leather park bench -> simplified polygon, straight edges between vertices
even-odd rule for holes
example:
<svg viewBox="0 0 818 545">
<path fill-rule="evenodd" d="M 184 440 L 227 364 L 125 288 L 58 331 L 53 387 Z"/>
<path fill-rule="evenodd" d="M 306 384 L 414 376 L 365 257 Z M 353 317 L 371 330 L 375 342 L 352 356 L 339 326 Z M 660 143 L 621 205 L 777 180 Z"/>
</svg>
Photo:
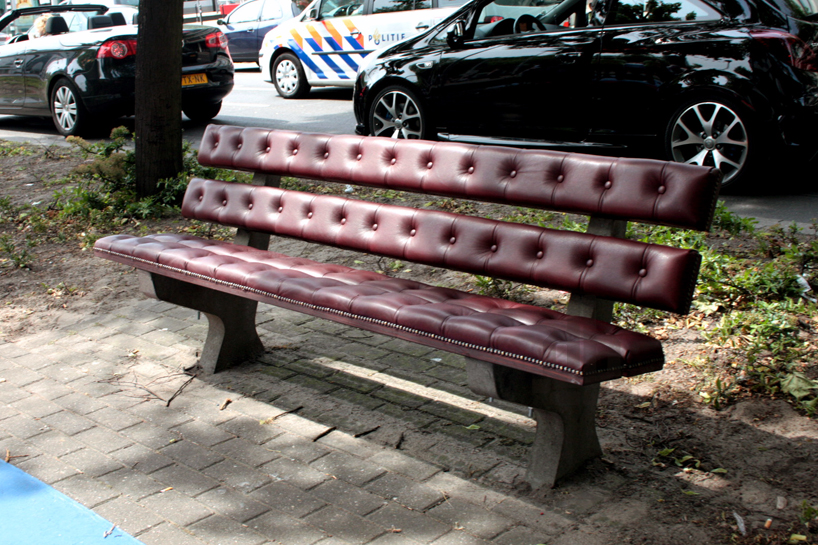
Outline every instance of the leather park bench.
<svg viewBox="0 0 818 545">
<path fill-rule="evenodd" d="M 628 220 L 706 231 L 712 219 L 721 177 L 716 169 L 654 160 L 613 158 L 548 151 L 209 125 L 197 157 L 202 165 L 254 172 L 254 185 L 199 179 L 191 180 L 182 204 L 182 216 L 237 228 L 234 242 L 213 241 L 183 234 L 115 235 L 97 240 L 94 254 L 139 269 L 141 290 L 149 296 L 204 312 L 210 325 L 199 365 L 213 373 L 253 358 L 265 350 L 254 328 L 258 301 L 466 356 L 468 385 L 479 394 L 532 407 L 537 429 L 526 478 L 533 487 L 549 486 L 601 453 L 594 420 L 601 382 L 662 369 L 665 360 L 659 340 L 610 324 L 614 301 L 680 313 L 689 312 L 701 259 L 696 251 L 624 239 Z M 566 314 L 544 308 L 268 251 L 270 234 L 572 293 Z M 282 176 L 411 192 L 587 215 L 590 219 L 587 233 L 564 231 L 428 209 L 419 209 L 278 188 Z"/>
</svg>

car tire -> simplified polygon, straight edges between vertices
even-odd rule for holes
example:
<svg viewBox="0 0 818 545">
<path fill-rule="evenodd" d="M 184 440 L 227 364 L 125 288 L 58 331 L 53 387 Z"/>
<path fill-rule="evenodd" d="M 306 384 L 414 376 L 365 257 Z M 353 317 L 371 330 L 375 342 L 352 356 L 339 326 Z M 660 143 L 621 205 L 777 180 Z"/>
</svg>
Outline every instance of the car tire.
<svg viewBox="0 0 818 545">
<path fill-rule="evenodd" d="M 722 190 L 749 187 L 751 176 L 763 162 L 769 147 L 763 143 L 762 131 L 758 130 L 751 113 L 729 100 L 717 98 L 687 100 L 671 115 L 665 131 L 665 145 L 668 158 L 673 161 L 715 167 L 723 173 Z"/>
<path fill-rule="evenodd" d="M 305 97 L 310 91 L 310 86 L 307 82 L 303 68 L 297 57 L 291 53 L 283 53 L 273 61 L 272 70 L 272 77 L 276 88 L 279 95 L 286 99 L 301 98 Z"/>
<path fill-rule="evenodd" d="M 423 105 L 416 95 L 408 89 L 402 86 L 389 86 L 380 91 L 376 96 L 369 109 L 368 117 L 369 135 L 401 139 L 428 139 L 430 132 L 429 128 L 430 124 Z"/>
<path fill-rule="evenodd" d="M 199 123 L 208 122 L 217 116 L 222 106 L 222 101 L 214 103 L 197 103 L 190 105 L 183 106 L 183 112 L 191 121 Z"/>
<path fill-rule="evenodd" d="M 87 133 L 90 128 L 90 117 L 84 105 L 74 84 L 67 79 L 62 78 L 52 88 L 50 96 L 50 104 L 53 122 L 59 133 L 65 136 L 79 136 Z"/>
</svg>

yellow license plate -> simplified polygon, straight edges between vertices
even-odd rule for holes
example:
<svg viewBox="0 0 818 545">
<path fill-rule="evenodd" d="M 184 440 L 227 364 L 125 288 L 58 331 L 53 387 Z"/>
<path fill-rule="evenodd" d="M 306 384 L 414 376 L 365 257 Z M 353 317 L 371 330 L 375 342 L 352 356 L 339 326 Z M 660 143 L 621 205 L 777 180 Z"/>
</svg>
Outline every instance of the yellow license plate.
<svg viewBox="0 0 818 545">
<path fill-rule="evenodd" d="M 182 86 L 187 86 L 191 85 L 204 84 L 208 83 L 208 80 L 206 74 L 191 74 L 187 75 L 182 75 Z"/>
</svg>

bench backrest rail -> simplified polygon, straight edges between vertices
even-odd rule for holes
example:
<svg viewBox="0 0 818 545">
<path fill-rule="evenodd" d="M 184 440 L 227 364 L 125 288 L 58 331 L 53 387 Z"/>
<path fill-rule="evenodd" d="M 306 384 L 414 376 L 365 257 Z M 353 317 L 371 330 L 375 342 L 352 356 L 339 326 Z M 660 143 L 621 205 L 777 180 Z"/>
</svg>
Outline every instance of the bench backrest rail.
<svg viewBox="0 0 818 545">
<path fill-rule="evenodd" d="M 700 230 L 706 230 L 711 223 L 720 184 L 720 174 L 716 169 L 654 160 L 604 157 L 543 150 L 531 150 L 455 143 L 402 140 L 344 135 L 313 134 L 279 130 L 210 125 L 200 145 L 199 162 L 204 165 L 282 176 L 288 176 L 483 201 Z"/>
<path fill-rule="evenodd" d="M 194 179 L 188 187 L 182 207 L 183 216 L 258 232 L 302 239 L 332 246 L 481 275 L 494 277 L 682 313 L 689 310 L 701 257 L 695 251 L 585 233 L 554 230 L 526 224 L 511 223 L 432 210 L 418 209 L 274 188 Z"/>
</svg>

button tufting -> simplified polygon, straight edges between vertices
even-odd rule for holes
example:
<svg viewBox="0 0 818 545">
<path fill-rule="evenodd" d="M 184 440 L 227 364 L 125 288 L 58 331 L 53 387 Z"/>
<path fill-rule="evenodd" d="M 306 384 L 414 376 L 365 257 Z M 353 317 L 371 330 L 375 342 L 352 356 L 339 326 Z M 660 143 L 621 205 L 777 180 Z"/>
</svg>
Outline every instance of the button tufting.
<svg viewBox="0 0 818 545">
<path fill-rule="evenodd" d="M 665 185 L 664 187 L 663 185 L 658 187 L 658 193 L 660 194 L 664 194 L 666 191 Z"/>
<path fill-rule="evenodd" d="M 454 244 L 456 242 L 456 238 L 455 237 L 451 237 L 449 242 L 452 244 Z"/>
<path fill-rule="evenodd" d="M 428 162 L 426 166 L 427 166 L 427 169 L 431 169 L 433 167 L 433 163 L 431 162 L 432 161 Z"/>
<path fill-rule="evenodd" d="M 594 262 L 593 259 L 588 259 L 586 262 L 586 266 L 589 267 L 593 266 Z"/>
<path fill-rule="evenodd" d="M 357 156 L 357 160 L 359 160 L 359 162 L 362 158 L 362 154 L 359 153 Z"/>
<path fill-rule="evenodd" d="M 474 173 L 474 167 L 472 166 L 471 165 L 468 169 L 468 173 L 470 174 Z"/>
<path fill-rule="evenodd" d="M 238 144 L 237 145 L 237 149 L 241 149 L 242 148 L 242 144 L 240 143 Z"/>
<path fill-rule="evenodd" d="M 491 249 L 492 252 L 496 252 L 497 250 L 497 245 L 492 245 L 490 249 Z"/>
<path fill-rule="evenodd" d="M 544 256 L 544 252 L 542 251 L 538 251 L 536 255 L 537 259 L 542 259 Z"/>
<path fill-rule="evenodd" d="M 343 226 L 346 222 L 346 218 L 341 218 L 340 222 Z"/>
<path fill-rule="evenodd" d="M 605 182 L 604 187 L 606 189 L 610 189 L 612 187 L 612 183 L 610 180 Z"/>
<path fill-rule="evenodd" d="M 298 150 L 296 147 L 294 150 L 293 148 L 292 155 L 297 155 L 298 151 Z"/>
<path fill-rule="evenodd" d="M 512 170 L 510 173 L 510 177 L 515 178 L 517 174 L 517 172 L 516 170 Z"/>
<path fill-rule="evenodd" d="M 281 212 L 283 212 L 283 208 L 281 205 L 278 209 L 279 214 Z"/>
<path fill-rule="evenodd" d="M 253 203 L 249 203 L 248 208 L 248 209 L 252 210 L 253 206 Z"/>
<path fill-rule="evenodd" d="M 648 274 L 647 273 L 646 269 L 642 268 L 644 269 L 640 269 L 638 273 L 640 277 L 644 277 Z"/>
<path fill-rule="evenodd" d="M 307 215 L 308 218 L 312 218 L 313 216 L 313 212 L 308 212 Z"/>
<path fill-rule="evenodd" d="M 203 200 L 203 195 L 199 195 L 198 200 L 201 201 Z"/>
<path fill-rule="evenodd" d="M 416 229 L 411 229 L 409 233 L 411 237 L 416 235 Z"/>
<path fill-rule="evenodd" d="M 266 149 L 266 152 L 269 153 L 271 151 L 271 147 L 268 146 Z"/>
<path fill-rule="evenodd" d="M 217 142 L 216 140 L 213 145 L 215 147 L 217 147 L 219 144 L 218 140 Z"/>
<path fill-rule="evenodd" d="M 564 181 L 564 175 L 561 174 L 557 176 L 556 180 L 560 183 Z"/>
<path fill-rule="evenodd" d="M 323 156 L 325 159 L 329 157 L 329 152 L 327 151 L 328 152 L 324 152 Z"/>
<path fill-rule="evenodd" d="M 222 201 L 224 202 L 222 202 L 223 206 L 226 206 L 227 204 L 227 200 L 226 199 Z"/>
<path fill-rule="evenodd" d="M 378 229 L 378 225 L 376 222 L 372 227 L 373 231 Z"/>
<path fill-rule="evenodd" d="M 394 165 L 395 163 L 396 165 L 396 158 L 393 157 L 390 162 L 390 164 Z"/>
</svg>

